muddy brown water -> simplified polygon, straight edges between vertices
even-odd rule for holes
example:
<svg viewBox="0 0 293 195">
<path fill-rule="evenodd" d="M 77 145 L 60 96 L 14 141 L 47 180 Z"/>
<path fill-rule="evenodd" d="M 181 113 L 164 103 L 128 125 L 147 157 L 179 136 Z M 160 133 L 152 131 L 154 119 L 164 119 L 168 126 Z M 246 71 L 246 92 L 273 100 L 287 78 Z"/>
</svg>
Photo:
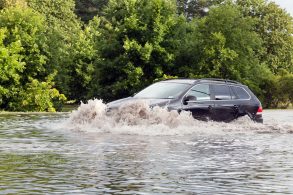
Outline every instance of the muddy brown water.
<svg viewBox="0 0 293 195">
<path fill-rule="evenodd" d="M 264 124 L 255 124 L 245 117 L 229 124 L 224 123 L 191 121 L 188 113 L 178 116 L 173 113 L 168 113 L 161 109 L 151 110 L 146 109 L 143 104 L 139 104 L 131 110 L 121 111 L 115 116 L 106 116 L 103 104 L 97 100 L 83 106 L 77 111 L 73 113 L 58 113 L 54 114 L 38 113 L 13 113 L 0 114 L 0 194 L 293 194 L 293 110 L 265 110 L 263 115 L 265 120 Z M 145 109 L 146 116 L 141 119 L 136 118 L 141 109 Z"/>
</svg>

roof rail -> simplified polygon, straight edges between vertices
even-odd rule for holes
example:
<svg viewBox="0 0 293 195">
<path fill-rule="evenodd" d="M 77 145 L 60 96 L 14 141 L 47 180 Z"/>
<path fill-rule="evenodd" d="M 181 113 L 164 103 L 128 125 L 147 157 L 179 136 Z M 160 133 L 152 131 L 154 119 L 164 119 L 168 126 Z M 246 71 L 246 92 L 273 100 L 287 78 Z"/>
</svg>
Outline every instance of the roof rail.
<svg viewBox="0 0 293 195">
<path fill-rule="evenodd" d="M 179 80 L 177 79 L 181 80 L 179 79 L 187 80 L 202 81 L 206 80 L 207 81 L 218 81 L 228 83 L 243 84 L 237 81 L 227 79 L 211 78 L 197 78 L 199 79 L 193 78 L 189 78 L 179 77 L 177 78 L 170 78 L 164 79 L 161 81 L 174 80 Z"/>
<path fill-rule="evenodd" d="M 242 84 L 240 82 L 232 80 L 226 79 L 211 78 L 202 78 L 199 80 L 206 80 L 215 81 L 219 81 L 227 83 L 229 83 Z"/>
</svg>

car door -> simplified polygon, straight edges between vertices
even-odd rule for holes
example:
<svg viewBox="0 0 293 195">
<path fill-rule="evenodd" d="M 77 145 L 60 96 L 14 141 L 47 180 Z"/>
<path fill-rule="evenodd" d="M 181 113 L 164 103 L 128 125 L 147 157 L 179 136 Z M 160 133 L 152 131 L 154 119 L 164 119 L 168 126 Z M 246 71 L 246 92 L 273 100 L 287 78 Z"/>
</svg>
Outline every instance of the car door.
<svg viewBox="0 0 293 195">
<path fill-rule="evenodd" d="M 182 105 L 182 110 L 190 111 L 195 119 L 201 120 L 205 120 L 205 121 L 210 119 L 211 115 L 210 111 L 213 106 L 213 102 L 211 99 L 210 90 L 210 86 L 207 84 L 197 84 L 190 89 L 183 98 Z"/>
<path fill-rule="evenodd" d="M 256 113 L 259 107 L 259 105 L 257 104 L 251 104 L 251 97 L 249 93 L 243 87 L 239 86 L 230 86 L 230 88 L 232 92 L 233 95 L 234 93 L 234 99 L 232 95 L 232 100 L 233 98 L 235 103 L 234 103 L 238 110 L 238 116 L 243 116 L 247 114 L 252 118 L 253 118 L 253 113 Z"/>
<path fill-rule="evenodd" d="M 237 114 L 237 106 L 236 106 L 234 101 L 231 96 L 231 91 L 228 85 L 224 84 L 211 84 L 212 98 L 213 100 L 214 98 L 214 105 L 211 110 L 211 119 L 215 121 L 221 121 L 228 122 L 236 118 Z"/>
</svg>

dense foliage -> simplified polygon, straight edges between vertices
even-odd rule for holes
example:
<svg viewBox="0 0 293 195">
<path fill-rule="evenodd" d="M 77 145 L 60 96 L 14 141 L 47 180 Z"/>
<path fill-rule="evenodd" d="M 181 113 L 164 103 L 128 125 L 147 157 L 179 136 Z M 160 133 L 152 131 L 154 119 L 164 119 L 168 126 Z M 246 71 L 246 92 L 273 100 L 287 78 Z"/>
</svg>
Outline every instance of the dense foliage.
<svg viewBox="0 0 293 195">
<path fill-rule="evenodd" d="M 66 99 L 63 94 L 59 94 L 58 90 L 53 87 L 54 82 L 52 81 L 55 74 L 54 69 L 51 64 L 47 63 L 48 57 L 48 40 L 46 34 L 46 26 L 44 18 L 42 15 L 29 8 L 13 7 L 14 6 L 1 10 L 0 15 L 0 69 L 1 73 L 0 88 L 0 108 L 9 110 L 22 111 L 56 111 L 53 103 L 56 99 L 59 105 L 61 103 Z"/>
<path fill-rule="evenodd" d="M 18 111 L 51 111 L 60 110 L 66 99 L 79 101 L 91 98 L 101 98 L 107 101 L 128 96 L 155 81 L 161 79 L 177 77 L 185 77 L 194 78 L 213 77 L 237 80 L 246 84 L 260 97 L 264 107 L 280 107 L 285 108 L 293 104 L 293 19 L 287 12 L 274 3 L 266 0 L 238 0 L 234 1 L 226 0 L 78 0 L 48 0 L 44 1 L 32 0 L 0 0 L 0 109 Z"/>
</svg>

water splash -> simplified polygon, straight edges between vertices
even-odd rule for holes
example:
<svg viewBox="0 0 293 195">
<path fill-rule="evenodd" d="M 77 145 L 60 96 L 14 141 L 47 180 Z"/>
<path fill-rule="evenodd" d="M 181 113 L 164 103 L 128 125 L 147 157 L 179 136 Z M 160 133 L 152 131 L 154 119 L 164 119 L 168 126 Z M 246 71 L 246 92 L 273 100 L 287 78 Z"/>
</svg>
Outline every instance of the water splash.
<svg viewBox="0 0 293 195">
<path fill-rule="evenodd" d="M 247 117 L 242 117 L 230 123 L 216 122 L 211 121 L 207 122 L 195 120 L 189 112 L 181 112 L 179 115 L 177 111 L 166 111 L 168 110 L 160 107 L 155 107 L 151 109 L 146 101 L 138 101 L 126 104 L 115 110 L 111 110 L 111 112 L 107 112 L 107 107 L 102 100 L 93 99 L 95 100 L 89 100 L 88 103 L 82 103 L 79 108 L 71 113 L 70 117 L 66 122 L 66 126 L 75 131 L 86 132 L 110 133 L 127 134 L 154 135 L 183 135 L 197 133 L 202 133 L 245 132 L 269 133 L 273 132 L 280 133 L 293 133 L 293 124 L 279 124 L 275 122 L 261 124 L 253 122 Z"/>
</svg>

